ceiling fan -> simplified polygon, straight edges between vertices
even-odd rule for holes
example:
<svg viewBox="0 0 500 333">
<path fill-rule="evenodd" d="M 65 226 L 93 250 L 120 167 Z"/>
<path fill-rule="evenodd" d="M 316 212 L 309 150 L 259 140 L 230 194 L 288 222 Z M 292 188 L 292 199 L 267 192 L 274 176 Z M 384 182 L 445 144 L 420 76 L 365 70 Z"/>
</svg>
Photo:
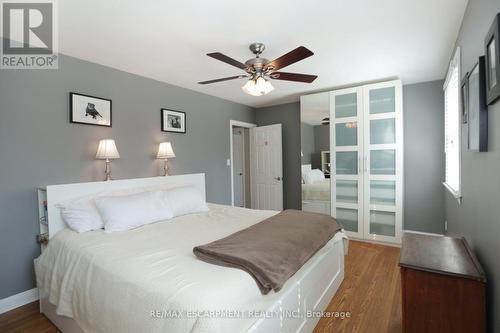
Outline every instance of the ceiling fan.
<svg viewBox="0 0 500 333">
<path fill-rule="evenodd" d="M 260 57 L 266 46 L 261 43 L 252 43 L 249 48 L 255 55 L 255 58 L 248 59 L 244 64 L 219 52 L 206 54 L 208 56 L 243 70 L 247 73 L 239 75 L 207 81 L 197 82 L 200 84 L 210 84 L 235 79 L 250 78 L 242 88 L 243 91 L 254 96 L 260 96 L 272 92 L 274 88 L 269 79 L 282 80 L 309 83 L 313 82 L 318 77 L 315 75 L 301 74 L 297 73 L 281 72 L 279 70 L 285 67 L 309 57 L 315 54 L 305 47 L 301 46 L 272 61 Z"/>
</svg>

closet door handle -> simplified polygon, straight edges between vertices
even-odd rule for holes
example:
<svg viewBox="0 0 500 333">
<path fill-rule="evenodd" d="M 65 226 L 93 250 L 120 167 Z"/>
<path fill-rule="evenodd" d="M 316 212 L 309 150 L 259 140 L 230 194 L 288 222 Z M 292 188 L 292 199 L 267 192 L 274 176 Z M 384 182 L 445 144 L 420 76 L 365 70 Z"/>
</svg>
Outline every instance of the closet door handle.
<svg viewBox="0 0 500 333">
<path fill-rule="evenodd" d="M 367 159 L 367 155 L 365 155 L 364 158 L 364 164 L 363 162 L 364 166 L 364 171 L 365 173 L 368 172 L 368 166 Z"/>
<path fill-rule="evenodd" d="M 360 174 L 362 170 L 362 159 L 360 154 L 359 153 L 358 151 L 358 174 Z"/>
</svg>

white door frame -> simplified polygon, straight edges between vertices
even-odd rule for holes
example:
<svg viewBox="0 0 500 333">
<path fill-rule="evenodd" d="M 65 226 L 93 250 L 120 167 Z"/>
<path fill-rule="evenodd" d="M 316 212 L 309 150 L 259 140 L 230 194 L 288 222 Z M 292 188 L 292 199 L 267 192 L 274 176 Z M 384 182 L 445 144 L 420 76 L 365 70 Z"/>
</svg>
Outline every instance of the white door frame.
<svg viewBox="0 0 500 333">
<path fill-rule="evenodd" d="M 250 123 L 234 120 L 230 120 L 229 133 L 230 131 L 230 168 L 231 190 L 231 205 L 234 206 L 234 182 L 233 155 L 233 127 L 252 128 L 257 127 L 257 125 L 252 123 Z"/>
</svg>

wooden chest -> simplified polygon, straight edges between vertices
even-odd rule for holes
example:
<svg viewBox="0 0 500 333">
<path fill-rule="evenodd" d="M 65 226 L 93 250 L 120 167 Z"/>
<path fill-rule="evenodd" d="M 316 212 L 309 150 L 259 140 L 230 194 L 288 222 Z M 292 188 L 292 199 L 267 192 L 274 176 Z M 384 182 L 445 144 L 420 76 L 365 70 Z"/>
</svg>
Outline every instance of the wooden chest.
<svg viewBox="0 0 500 333">
<path fill-rule="evenodd" d="M 460 333 L 485 332 L 486 328 L 485 296 L 486 280 L 483 270 L 464 238 L 457 238 L 404 233 L 400 261 L 402 285 L 402 305 L 403 333 L 447 332 Z"/>
</svg>

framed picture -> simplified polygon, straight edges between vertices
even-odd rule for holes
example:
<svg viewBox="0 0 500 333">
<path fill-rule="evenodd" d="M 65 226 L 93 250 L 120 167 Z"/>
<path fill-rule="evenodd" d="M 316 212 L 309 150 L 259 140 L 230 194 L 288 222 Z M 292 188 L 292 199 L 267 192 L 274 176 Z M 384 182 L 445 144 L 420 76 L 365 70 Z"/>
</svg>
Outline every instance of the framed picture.
<svg viewBox="0 0 500 333">
<path fill-rule="evenodd" d="M 186 133 L 186 116 L 185 112 L 178 111 L 166 109 L 161 109 L 162 121 L 162 131 L 167 132 Z"/>
<path fill-rule="evenodd" d="M 494 103 L 500 96 L 500 14 L 497 14 L 493 23 L 489 30 L 485 39 L 486 69 L 486 79 L 487 101 L 488 105 Z"/>
<path fill-rule="evenodd" d="M 462 123 L 466 124 L 468 120 L 468 114 L 469 102 L 468 97 L 469 99 L 468 85 L 469 73 L 467 72 L 464 77 L 461 84 L 461 90 L 462 110 Z"/>
<path fill-rule="evenodd" d="M 468 77 L 468 120 L 468 149 L 472 151 L 483 152 L 487 151 L 488 147 L 488 109 L 486 99 L 486 68 L 485 57 L 481 56 L 478 62 L 471 71 Z"/>
<path fill-rule="evenodd" d="M 111 127 L 112 125 L 112 101 L 108 99 L 71 92 L 70 95 L 70 122 L 73 123 Z"/>
</svg>

